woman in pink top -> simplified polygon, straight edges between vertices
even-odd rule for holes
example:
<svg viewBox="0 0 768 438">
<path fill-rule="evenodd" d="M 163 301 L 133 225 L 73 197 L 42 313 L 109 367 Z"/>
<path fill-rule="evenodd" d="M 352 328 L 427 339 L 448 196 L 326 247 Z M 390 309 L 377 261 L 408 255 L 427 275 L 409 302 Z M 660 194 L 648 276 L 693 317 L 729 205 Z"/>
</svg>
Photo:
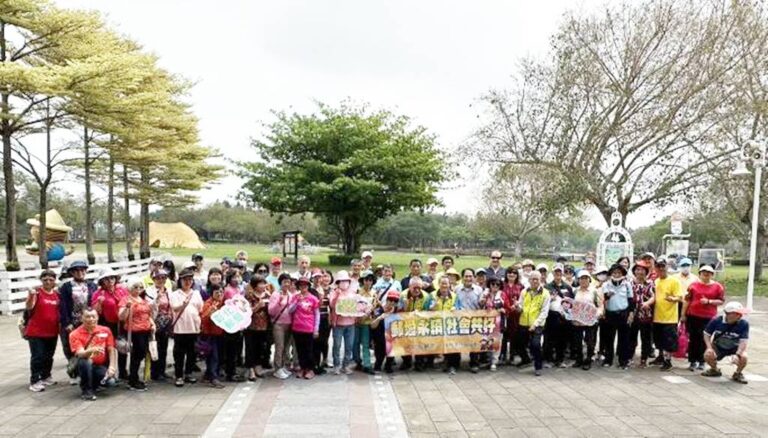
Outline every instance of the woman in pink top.
<svg viewBox="0 0 768 438">
<path fill-rule="evenodd" d="M 333 328 L 333 346 L 334 374 L 338 375 L 342 373 L 347 374 L 352 374 L 349 365 L 353 359 L 353 349 L 355 333 L 356 317 L 341 316 L 336 314 L 336 305 L 339 299 L 353 297 L 356 293 L 350 288 L 351 279 L 347 272 L 342 270 L 337 273 L 336 278 L 336 287 L 330 294 L 331 325 Z M 342 364 L 340 354 L 342 339 L 344 344 L 344 359 Z"/>
<path fill-rule="evenodd" d="M 287 379 L 291 374 L 286 368 L 289 363 L 289 349 L 291 342 L 291 329 L 292 315 L 288 310 L 292 295 L 292 279 L 289 274 L 283 273 L 277 278 L 281 288 L 270 296 L 268 311 L 273 326 L 274 356 L 274 376 L 280 379 Z"/>
<path fill-rule="evenodd" d="M 310 284 L 310 280 L 304 277 L 299 277 L 296 282 L 299 292 L 291 298 L 291 304 L 289 309 L 292 314 L 292 332 L 301 370 L 296 376 L 298 378 L 312 379 L 314 376 L 314 357 L 313 348 L 314 338 L 318 338 L 320 317 L 319 308 L 320 302 L 318 298 L 311 294 L 309 290 Z"/>
</svg>

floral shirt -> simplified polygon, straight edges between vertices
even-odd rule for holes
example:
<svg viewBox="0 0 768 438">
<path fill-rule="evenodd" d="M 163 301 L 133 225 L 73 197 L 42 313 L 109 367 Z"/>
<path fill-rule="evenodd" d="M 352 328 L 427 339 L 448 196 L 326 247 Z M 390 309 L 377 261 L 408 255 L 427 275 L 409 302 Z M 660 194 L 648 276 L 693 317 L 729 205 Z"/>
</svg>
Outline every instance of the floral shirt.
<svg viewBox="0 0 768 438">
<path fill-rule="evenodd" d="M 635 281 L 633 284 L 633 294 L 635 301 L 636 321 L 643 323 L 653 323 L 653 306 L 649 306 L 648 308 L 643 308 L 642 304 L 655 296 L 655 290 L 653 282 L 646 282 L 644 285 Z"/>
<path fill-rule="evenodd" d="M 261 302 L 266 304 L 258 310 L 252 313 L 251 325 L 247 328 L 250 330 L 261 331 L 267 331 L 269 324 L 268 306 L 266 305 L 269 301 L 270 293 L 265 291 L 261 296 L 255 291 L 249 291 L 246 293 L 245 297 L 252 307 Z"/>
</svg>

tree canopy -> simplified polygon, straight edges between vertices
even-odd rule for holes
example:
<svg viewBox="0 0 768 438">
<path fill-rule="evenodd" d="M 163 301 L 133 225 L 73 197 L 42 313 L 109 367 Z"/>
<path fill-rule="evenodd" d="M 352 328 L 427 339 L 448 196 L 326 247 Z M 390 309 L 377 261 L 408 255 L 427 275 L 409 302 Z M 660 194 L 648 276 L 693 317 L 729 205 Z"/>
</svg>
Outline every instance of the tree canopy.
<svg viewBox="0 0 768 438">
<path fill-rule="evenodd" d="M 243 195 L 252 202 L 275 213 L 295 214 L 311 212 L 326 219 L 342 241 L 346 254 L 358 253 L 362 234 L 381 219 L 405 210 L 422 209 L 439 204 L 436 192 L 447 170 L 442 155 L 435 146 L 433 137 L 422 126 L 412 127 L 408 117 L 395 115 L 387 110 L 371 111 L 366 107 L 343 103 L 337 108 L 318 103 L 318 112 L 310 115 L 281 112 L 274 113 L 277 120 L 266 126 L 267 134 L 261 139 L 255 139 L 251 144 L 259 155 L 260 161 L 240 163 L 241 175 L 246 179 Z"/>
</svg>

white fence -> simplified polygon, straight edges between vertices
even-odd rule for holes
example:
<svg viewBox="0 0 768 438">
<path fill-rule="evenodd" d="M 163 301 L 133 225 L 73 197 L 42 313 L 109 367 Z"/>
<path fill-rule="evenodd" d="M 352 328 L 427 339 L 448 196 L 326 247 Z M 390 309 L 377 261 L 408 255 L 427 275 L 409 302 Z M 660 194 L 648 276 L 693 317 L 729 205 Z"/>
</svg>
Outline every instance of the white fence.
<svg viewBox="0 0 768 438">
<path fill-rule="evenodd" d="M 24 309 L 28 291 L 41 285 L 39 278 L 41 270 L 9 271 L 0 271 L 0 314 L 9 316 Z M 149 258 L 139 260 L 90 265 L 85 278 L 95 280 L 100 270 L 110 267 L 124 280 L 131 276 L 143 276 L 148 272 Z M 59 275 L 61 267 L 51 269 Z"/>
</svg>

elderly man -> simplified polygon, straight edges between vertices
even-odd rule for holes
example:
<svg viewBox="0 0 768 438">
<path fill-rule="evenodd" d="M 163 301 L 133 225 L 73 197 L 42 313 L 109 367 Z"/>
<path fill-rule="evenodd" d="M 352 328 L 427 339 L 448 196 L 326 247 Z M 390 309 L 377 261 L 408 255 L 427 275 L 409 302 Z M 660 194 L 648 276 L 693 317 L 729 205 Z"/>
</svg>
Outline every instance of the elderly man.
<svg viewBox="0 0 768 438">
<path fill-rule="evenodd" d="M 518 308 L 520 312 L 519 332 L 521 337 L 521 343 L 518 345 L 524 345 L 528 344 L 534 363 L 534 372 L 535 376 L 540 376 L 543 365 L 542 360 L 542 337 L 549 310 L 551 297 L 549 292 L 542 287 L 541 283 L 542 275 L 538 272 L 534 271 L 529 274 L 529 280 L 530 286 L 524 291 L 518 304 Z M 524 366 L 530 363 L 532 359 L 523 351 L 524 356 L 518 366 Z"/>
<path fill-rule="evenodd" d="M 373 271 L 374 269 L 372 264 L 373 254 L 371 251 L 363 251 L 361 255 L 362 263 L 363 267 L 362 268 L 363 271 Z"/>
<path fill-rule="evenodd" d="M 724 314 L 711 320 L 704 331 L 706 348 L 704 356 L 706 361 L 710 368 L 701 374 L 706 377 L 718 377 L 723 374 L 717 366 L 717 362 L 728 356 L 732 356 L 732 361 L 737 367 L 732 377 L 733 381 L 743 384 L 748 383 L 742 372 L 747 364 L 747 350 L 749 335 L 749 323 L 742 316 L 749 312 L 738 302 L 733 301 L 726 304 L 724 308 Z"/>
<path fill-rule="evenodd" d="M 410 271 L 408 276 L 404 277 L 401 281 L 401 289 L 404 290 L 409 288 L 409 284 L 412 278 L 421 278 L 422 287 L 426 293 L 430 293 L 434 291 L 434 288 L 431 279 L 427 276 L 422 274 L 422 265 L 420 259 L 412 259 L 409 264 Z"/>
<path fill-rule="evenodd" d="M 503 281 L 505 278 L 506 270 L 501 266 L 502 254 L 499 250 L 493 250 L 490 255 L 490 260 L 489 267 L 485 270 L 488 277 L 493 277 Z"/>
<path fill-rule="evenodd" d="M 80 378 L 81 398 L 87 401 L 92 401 L 96 399 L 95 392 L 99 386 L 114 386 L 117 366 L 117 352 L 113 335 L 108 327 L 97 325 L 98 315 L 95 310 L 87 309 L 82 312 L 82 325 L 72 331 L 69 335 L 69 345 L 74 356 L 78 358 L 77 366 L 78 374 Z"/>
<path fill-rule="evenodd" d="M 483 293 L 483 289 L 475 283 L 475 274 L 473 270 L 469 268 L 462 269 L 462 285 L 456 288 L 456 296 L 454 305 L 456 310 L 481 310 L 480 298 Z M 470 353 L 470 371 L 476 374 L 479 370 L 479 363 L 480 353 Z"/>
<path fill-rule="evenodd" d="M 311 281 L 311 268 L 310 270 L 311 261 L 309 257 L 305 255 L 303 255 L 298 258 L 298 269 L 292 276 L 293 279 L 305 278 Z"/>
<path fill-rule="evenodd" d="M 437 268 L 439 264 L 438 260 L 436 258 L 432 257 L 427 260 L 426 264 L 427 266 L 427 270 L 426 274 L 429 278 L 432 283 L 436 278 L 438 274 Z"/>
<path fill-rule="evenodd" d="M 408 312 L 429 311 L 433 309 L 434 305 L 433 296 L 421 288 L 423 284 L 420 277 L 415 276 L 409 279 L 407 291 L 402 291 L 399 306 L 399 312 Z M 419 372 L 423 371 L 433 357 L 421 356 L 416 356 L 415 363 L 415 370 Z M 400 370 L 406 370 L 410 369 L 414 361 L 412 356 L 403 356 Z"/>
</svg>

